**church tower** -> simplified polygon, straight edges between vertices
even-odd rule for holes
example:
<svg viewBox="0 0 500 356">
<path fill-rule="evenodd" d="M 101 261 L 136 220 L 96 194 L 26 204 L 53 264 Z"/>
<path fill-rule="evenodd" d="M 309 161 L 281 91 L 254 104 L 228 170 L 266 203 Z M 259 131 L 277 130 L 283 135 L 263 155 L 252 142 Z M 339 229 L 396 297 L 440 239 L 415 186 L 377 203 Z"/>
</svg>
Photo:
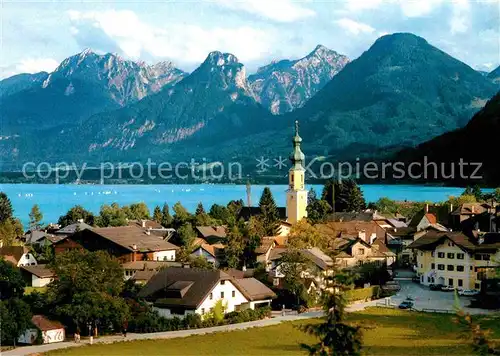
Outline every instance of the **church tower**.
<svg viewBox="0 0 500 356">
<path fill-rule="evenodd" d="M 298 120 L 295 123 L 295 134 L 292 140 L 293 144 L 293 151 L 290 159 L 292 163 L 292 166 L 289 171 L 289 187 L 287 191 L 287 222 L 293 224 L 301 220 L 302 218 L 307 217 L 307 203 L 308 193 L 305 189 L 305 170 L 304 166 L 305 160 L 305 156 L 301 150 L 300 145 L 302 141 L 298 131 Z"/>
</svg>

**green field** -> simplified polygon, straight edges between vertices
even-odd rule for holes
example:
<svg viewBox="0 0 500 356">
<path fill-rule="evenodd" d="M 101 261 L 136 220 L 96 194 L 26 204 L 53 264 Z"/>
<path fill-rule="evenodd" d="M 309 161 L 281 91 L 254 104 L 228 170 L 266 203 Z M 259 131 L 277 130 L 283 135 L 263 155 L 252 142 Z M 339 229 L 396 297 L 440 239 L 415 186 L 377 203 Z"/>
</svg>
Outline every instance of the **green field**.
<svg viewBox="0 0 500 356">
<path fill-rule="evenodd" d="M 309 343 L 315 342 L 314 338 L 304 334 L 295 327 L 299 322 L 289 323 L 266 327 L 165 340 L 150 340 L 88 346 L 51 352 L 47 355 L 146 355 L 150 356 L 159 355 L 306 355 L 299 347 L 300 342 Z M 421 313 L 386 309 L 373 308 L 363 312 L 350 314 L 348 319 L 364 327 L 364 354 L 374 355 L 471 355 L 471 350 L 465 341 L 461 339 L 458 326 L 452 322 L 454 315 Z M 500 340 L 500 318 L 485 317 L 482 324 L 493 331 L 493 337 Z"/>
</svg>

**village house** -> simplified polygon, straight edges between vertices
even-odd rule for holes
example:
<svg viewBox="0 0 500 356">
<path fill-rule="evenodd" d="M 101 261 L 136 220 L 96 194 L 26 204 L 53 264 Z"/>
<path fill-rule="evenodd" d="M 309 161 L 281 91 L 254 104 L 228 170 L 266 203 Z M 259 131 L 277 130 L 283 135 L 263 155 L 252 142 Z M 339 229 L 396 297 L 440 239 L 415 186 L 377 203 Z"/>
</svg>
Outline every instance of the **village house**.
<svg viewBox="0 0 500 356">
<path fill-rule="evenodd" d="M 225 240 L 226 238 L 227 230 L 225 226 L 195 226 L 194 228 L 198 238 L 202 239 L 208 243 L 217 243 Z"/>
<path fill-rule="evenodd" d="M 169 267 L 184 267 L 187 265 L 180 262 L 166 261 L 162 261 L 150 260 L 146 261 L 140 260 L 142 261 L 132 261 L 126 262 L 121 265 L 124 272 L 124 280 L 133 279 L 137 280 L 136 276 L 138 272 L 145 271 L 157 271 L 162 268 Z"/>
<path fill-rule="evenodd" d="M 0 248 L 0 256 L 6 260 L 12 263 L 17 267 L 29 265 L 33 266 L 38 264 L 34 256 L 30 251 L 28 247 L 24 246 L 6 246 Z"/>
<path fill-rule="evenodd" d="M 64 327 L 60 322 L 56 321 L 52 321 L 48 319 L 42 315 L 33 315 L 31 322 L 33 326 L 25 331 L 18 339 L 18 343 L 23 344 L 34 344 L 37 340 L 39 332 L 41 335 L 42 343 L 46 344 L 58 342 L 63 342 L 65 338 L 65 331 Z"/>
<path fill-rule="evenodd" d="M 175 261 L 176 251 L 180 248 L 152 235 L 140 228 L 133 226 L 122 226 L 120 227 L 113 227 L 86 229 L 75 233 L 58 242 L 53 245 L 56 254 L 75 249 L 85 249 L 91 251 L 106 251 L 123 263 L 133 261 Z"/>
<path fill-rule="evenodd" d="M 451 214 L 451 222 L 454 229 L 466 232 L 476 231 L 493 232 L 500 232 L 500 225 L 498 219 L 500 207 L 497 203 L 464 203 L 455 209 Z"/>
<path fill-rule="evenodd" d="M 220 265 L 224 258 L 224 250 L 225 246 L 220 243 L 211 244 L 205 243 L 201 243 L 194 248 L 190 256 L 195 257 L 202 257 L 212 264 L 216 267 Z"/>
<path fill-rule="evenodd" d="M 47 246 L 52 244 L 51 239 L 55 237 L 55 235 L 51 234 L 46 231 L 36 230 L 31 230 L 27 232 L 26 232 L 23 238 L 26 245 L 34 245 Z"/>
<path fill-rule="evenodd" d="M 347 222 L 339 221 L 329 222 L 317 225 L 318 232 L 328 238 L 330 247 L 337 253 L 335 257 L 337 265 L 342 268 L 350 268 L 366 262 L 376 262 L 385 264 L 390 267 L 396 260 L 396 254 L 388 249 L 385 243 L 387 235 L 386 231 L 373 220 L 367 221 L 360 221 L 352 220 Z"/>
<path fill-rule="evenodd" d="M 25 281 L 27 286 L 36 287 L 43 287 L 47 285 L 54 280 L 55 275 L 53 271 L 49 269 L 47 265 L 38 264 L 33 266 L 31 265 L 21 266 L 20 269 L 22 275 Z"/>
<path fill-rule="evenodd" d="M 148 233 L 157 237 L 163 239 L 167 241 L 175 234 L 175 229 L 163 227 L 161 224 L 155 221 L 146 219 L 140 220 L 128 220 L 128 226 L 133 226 L 142 229 Z"/>
<path fill-rule="evenodd" d="M 161 316 L 169 318 L 176 317 L 184 317 L 190 314 L 198 314 L 203 316 L 211 311 L 220 299 L 225 306 L 225 313 L 249 308 L 254 309 L 260 306 L 270 305 L 272 299 L 276 294 L 260 282 L 253 278 L 235 279 L 223 271 L 186 268 L 166 268 L 161 270 L 150 279 L 139 293 L 139 297 L 145 298 Z"/>
<path fill-rule="evenodd" d="M 480 289 L 482 281 L 492 276 L 500 258 L 500 233 L 488 233 L 476 236 L 468 236 L 461 232 L 439 232 L 431 231 L 413 242 L 409 247 L 417 251 L 417 271 L 421 284 L 428 285 L 433 284 L 444 285 L 462 289 Z"/>
<path fill-rule="evenodd" d="M 84 222 L 82 218 L 76 223 L 74 223 L 66 226 L 54 232 L 55 235 L 59 235 L 68 236 L 73 234 L 79 231 L 82 231 L 86 229 L 92 229 L 92 226 L 89 225 Z"/>
</svg>

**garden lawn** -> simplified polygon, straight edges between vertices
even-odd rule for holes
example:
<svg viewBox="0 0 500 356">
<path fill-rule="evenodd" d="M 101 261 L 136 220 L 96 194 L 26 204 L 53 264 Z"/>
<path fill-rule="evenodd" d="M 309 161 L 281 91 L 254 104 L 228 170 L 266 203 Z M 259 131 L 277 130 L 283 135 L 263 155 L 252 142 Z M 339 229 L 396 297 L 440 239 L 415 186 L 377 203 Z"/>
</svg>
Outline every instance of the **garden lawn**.
<svg viewBox="0 0 500 356">
<path fill-rule="evenodd" d="M 306 355 L 300 348 L 299 343 L 312 343 L 316 341 L 314 337 L 305 334 L 295 327 L 301 324 L 315 322 L 315 319 L 310 321 L 290 322 L 273 326 L 195 336 L 173 339 L 124 342 L 112 344 L 98 344 L 50 352 L 46 355 L 79 355 L 84 356 L 97 355 L 205 355 Z M 376 308 L 370 308 L 365 311 L 349 314 L 348 319 L 364 328 L 364 354 L 377 355 L 471 355 L 471 349 L 461 335 L 459 327 L 453 322 L 454 315 L 424 313 Z M 483 317 L 481 324 L 493 331 L 493 337 L 500 341 L 500 318 Z"/>
</svg>

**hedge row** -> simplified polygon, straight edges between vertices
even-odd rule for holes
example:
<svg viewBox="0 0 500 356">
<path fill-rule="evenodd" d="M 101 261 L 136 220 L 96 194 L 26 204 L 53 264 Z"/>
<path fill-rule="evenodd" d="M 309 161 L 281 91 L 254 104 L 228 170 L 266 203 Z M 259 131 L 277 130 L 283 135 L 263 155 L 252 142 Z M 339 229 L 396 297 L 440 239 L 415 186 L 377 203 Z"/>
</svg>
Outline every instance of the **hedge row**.
<svg viewBox="0 0 500 356">
<path fill-rule="evenodd" d="M 223 320 L 219 321 L 212 318 L 208 318 L 202 319 L 199 314 L 190 314 L 183 318 L 173 317 L 175 318 L 164 318 L 154 311 L 150 310 L 136 317 L 129 322 L 129 331 L 139 333 L 145 333 L 171 331 L 211 327 L 221 325 L 233 324 L 263 319 L 271 315 L 271 307 L 264 307 L 253 310 L 249 309 L 232 312 L 225 315 Z"/>
</svg>

